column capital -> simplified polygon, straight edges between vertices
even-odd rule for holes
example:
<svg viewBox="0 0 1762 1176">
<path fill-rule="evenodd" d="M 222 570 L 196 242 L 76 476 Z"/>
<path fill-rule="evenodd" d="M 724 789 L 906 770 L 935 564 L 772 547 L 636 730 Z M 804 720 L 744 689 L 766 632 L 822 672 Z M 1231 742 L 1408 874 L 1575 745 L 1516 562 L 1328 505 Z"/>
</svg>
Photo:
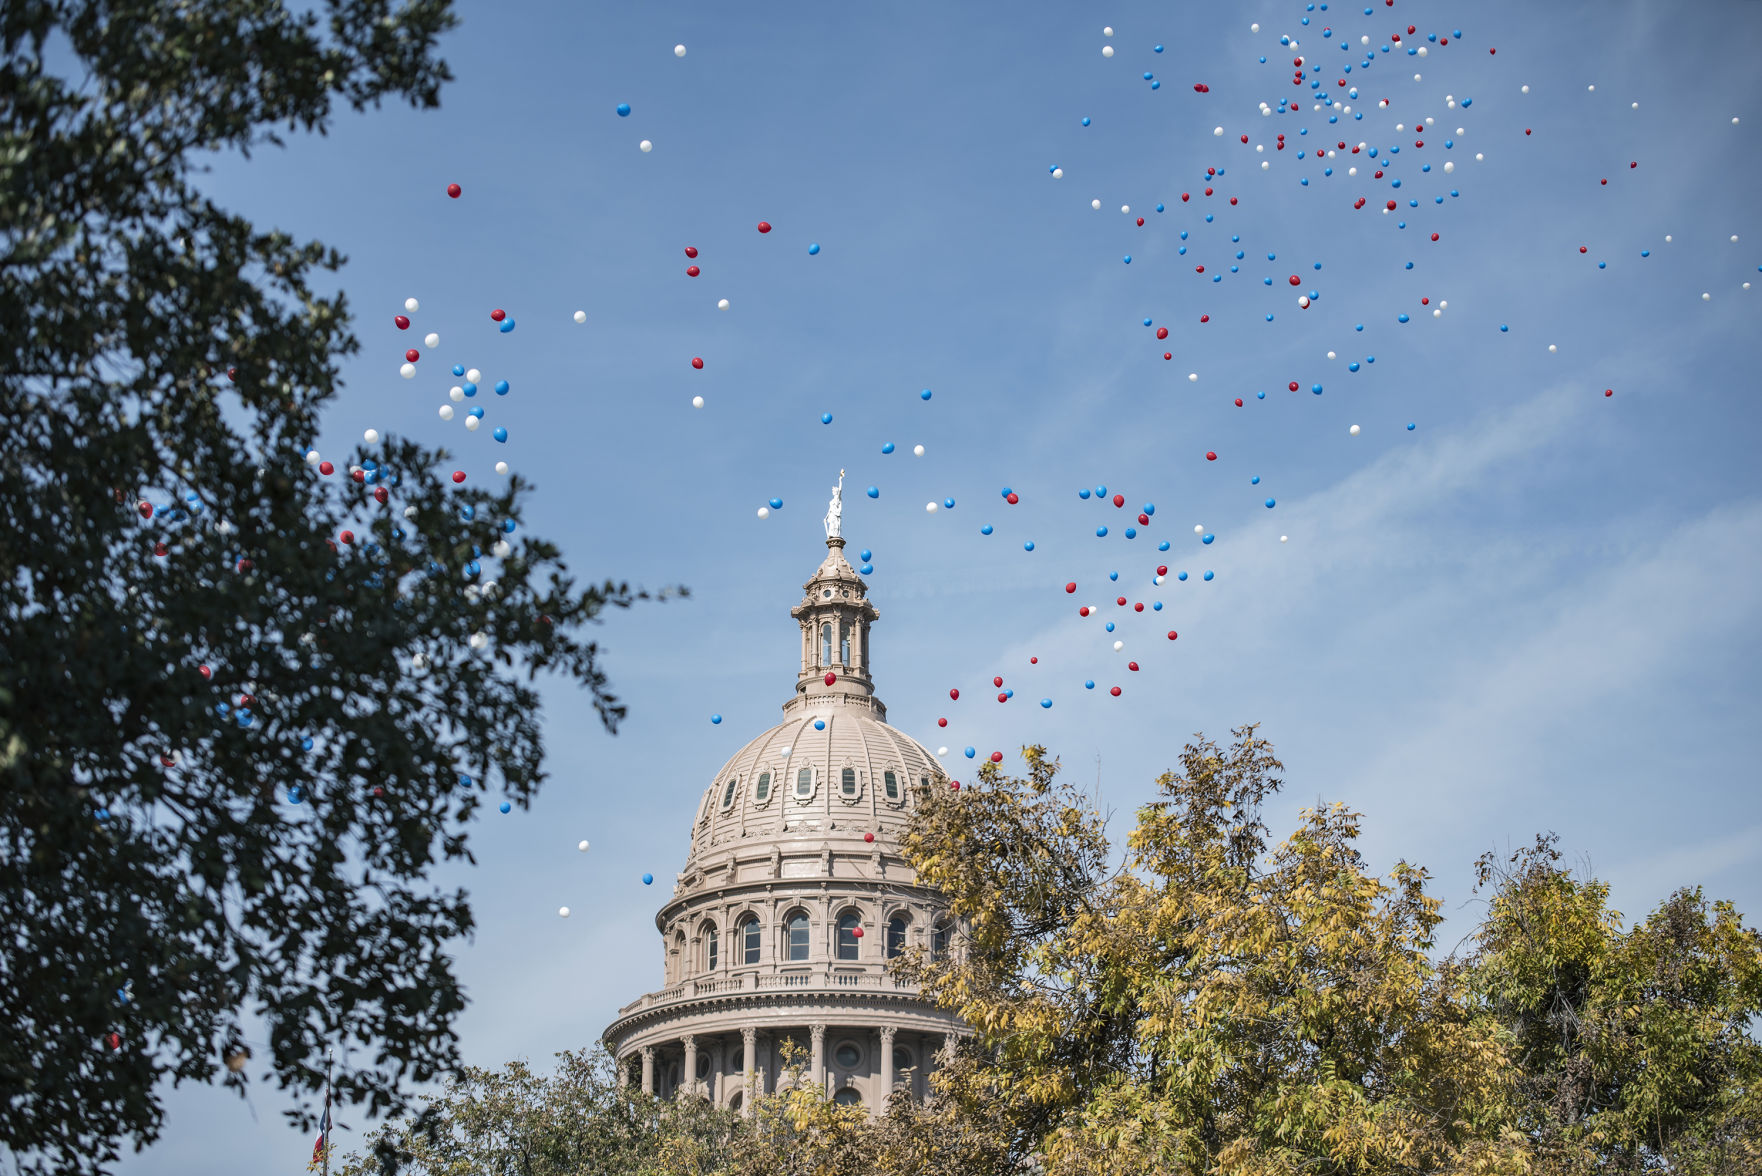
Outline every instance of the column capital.
<svg viewBox="0 0 1762 1176">
<path fill-rule="evenodd" d="M 695 1044 L 695 1034 L 685 1034 L 681 1036 L 680 1040 L 687 1049 L 692 1048 Z"/>
<path fill-rule="evenodd" d="M 741 1028 L 741 1033 L 744 1045 L 749 1049 L 753 1047 L 756 1041 L 757 1029 L 753 1026 L 746 1026 Z"/>
<path fill-rule="evenodd" d="M 642 1058 L 646 1061 L 652 1061 L 655 1053 L 655 1047 L 652 1045 L 645 1045 L 640 1047 L 639 1051 Z"/>
<path fill-rule="evenodd" d="M 815 1023 L 810 1025 L 811 1040 L 816 1045 L 823 1043 L 826 1034 L 827 1026 L 822 1023 Z"/>
<path fill-rule="evenodd" d="M 879 1029 L 880 1036 L 884 1048 L 891 1047 L 897 1030 L 896 1026 L 884 1026 Z"/>
</svg>

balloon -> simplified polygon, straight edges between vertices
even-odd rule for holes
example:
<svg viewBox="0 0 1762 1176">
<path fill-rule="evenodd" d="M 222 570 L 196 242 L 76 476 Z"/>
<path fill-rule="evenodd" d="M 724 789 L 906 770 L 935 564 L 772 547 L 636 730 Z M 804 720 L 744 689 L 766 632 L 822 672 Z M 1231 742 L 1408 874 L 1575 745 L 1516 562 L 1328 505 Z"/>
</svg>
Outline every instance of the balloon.
<svg viewBox="0 0 1762 1176">
<path fill-rule="evenodd" d="M 932 390 L 927 388 L 921 391 L 920 396 L 921 400 L 928 401 L 932 398 Z"/>
<path fill-rule="evenodd" d="M 1031 552 L 1035 549 L 1035 545 L 1033 541 L 1028 541 L 1024 543 L 1024 551 Z"/>
<path fill-rule="evenodd" d="M 1114 50 L 1112 46 L 1104 46 L 1102 50 L 1102 55 L 1106 58 L 1111 58 L 1114 54 Z"/>
<path fill-rule="evenodd" d="M 415 297 L 406 298 L 405 305 L 405 310 L 410 313 L 415 313 L 419 308 L 419 302 Z"/>
<path fill-rule="evenodd" d="M 824 720 L 818 719 L 814 721 L 814 727 L 816 731 L 823 731 L 825 728 L 825 724 Z"/>
<path fill-rule="evenodd" d="M 502 801 L 498 807 L 501 813 L 506 814 L 511 811 L 511 804 L 507 801 Z"/>
<path fill-rule="evenodd" d="M 462 189 L 460 185 L 456 183 L 450 183 L 446 189 L 447 194 L 450 198 L 457 199 L 462 195 Z"/>
<path fill-rule="evenodd" d="M 816 255 L 820 252 L 820 247 L 818 243 L 810 243 L 808 250 L 809 256 Z"/>
<path fill-rule="evenodd" d="M 991 535 L 993 532 L 993 528 L 990 524 L 986 524 L 981 527 L 981 534 L 987 536 Z"/>
<path fill-rule="evenodd" d="M 958 700 L 960 695 L 958 688 L 949 690 L 949 697 L 953 700 Z"/>
<path fill-rule="evenodd" d="M 440 336 L 436 333 L 431 332 L 424 337 L 424 345 L 431 349 L 438 347 L 440 340 Z"/>
<path fill-rule="evenodd" d="M 412 379 L 416 373 L 416 369 L 413 362 L 405 362 L 399 369 L 401 376 L 406 379 Z"/>
<path fill-rule="evenodd" d="M 1121 694 L 1121 687 L 1115 686 L 1110 689 L 1110 694 L 1115 697 L 1119 697 Z"/>
<path fill-rule="evenodd" d="M 456 484 L 463 483 L 466 479 L 466 474 L 462 471 L 454 471 L 452 475 L 452 481 Z"/>
<path fill-rule="evenodd" d="M 761 519 L 769 518 L 770 508 L 762 506 L 757 509 L 757 517 Z"/>
<path fill-rule="evenodd" d="M 1000 751 L 994 751 L 990 757 L 992 763 L 1000 763 L 1004 757 Z"/>
<path fill-rule="evenodd" d="M 585 323 L 587 319 L 587 313 L 583 310 L 577 310 L 573 316 L 575 322 L 579 324 Z"/>
<path fill-rule="evenodd" d="M 1049 698 L 1043 698 L 1040 702 L 1042 708 L 1050 709 L 1052 705 L 1052 700 Z"/>
<path fill-rule="evenodd" d="M 679 44 L 674 47 L 673 52 L 677 58 L 683 58 L 687 52 L 686 48 L 683 44 Z"/>
<path fill-rule="evenodd" d="M 646 138 L 639 143 L 639 148 L 642 152 L 647 153 L 651 152 L 653 145 L 651 141 Z"/>
<path fill-rule="evenodd" d="M 772 227 L 769 222 L 761 221 L 757 225 L 757 231 L 762 234 L 768 234 Z"/>
<path fill-rule="evenodd" d="M 498 461 L 494 467 L 495 471 L 498 475 L 507 475 L 509 468 L 507 462 L 503 461 Z"/>
<path fill-rule="evenodd" d="M 1213 451 L 1208 451 L 1205 455 L 1206 460 L 1211 461 L 1217 460 L 1217 454 Z"/>
<path fill-rule="evenodd" d="M 694 278 L 700 275 L 700 268 L 696 265 L 687 266 L 686 275 Z"/>
<path fill-rule="evenodd" d="M 563 918 L 568 918 L 570 914 L 570 908 L 567 906 L 563 906 L 558 909 L 558 915 Z"/>
<path fill-rule="evenodd" d="M 693 357 L 691 361 L 691 366 L 695 369 L 700 370 L 704 367 L 704 363 L 701 357 Z"/>
<path fill-rule="evenodd" d="M 499 395 L 507 395 L 510 390 L 510 383 L 506 380 L 499 380 L 494 387 L 495 392 Z"/>
<path fill-rule="evenodd" d="M 913 450 L 914 456 L 922 457 L 925 453 L 925 447 L 921 444 L 915 445 Z"/>
<path fill-rule="evenodd" d="M 938 504 L 932 501 L 926 504 L 926 513 L 935 513 L 938 508 Z"/>
<path fill-rule="evenodd" d="M 1276 500 L 1272 498 L 1268 498 L 1265 502 L 1265 507 L 1268 509 L 1273 509 L 1276 504 Z"/>
<path fill-rule="evenodd" d="M 820 418 L 822 425 L 829 425 L 833 419 L 833 415 L 828 412 L 826 413 L 822 413 Z"/>
<path fill-rule="evenodd" d="M 963 755 L 970 759 L 976 757 L 976 748 L 969 746 L 964 749 Z"/>
<path fill-rule="evenodd" d="M 616 108 L 616 112 L 619 117 L 627 117 L 631 111 L 631 106 L 627 103 L 620 103 Z"/>
<path fill-rule="evenodd" d="M 587 840 L 581 840 L 577 846 L 578 851 L 585 852 L 589 850 L 590 846 L 590 842 Z"/>
<path fill-rule="evenodd" d="M 516 325 L 516 321 L 510 318 L 500 324 L 499 329 L 500 333 L 509 333 L 515 329 Z"/>
<path fill-rule="evenodd" d="M 364 440 L 368 445 L 376 444 L 380 438 L 377 430 L 371 428 L 364 431 Z"/>
<path fill-rule="evenodd" d="M 1349 427 L 1349 434 L 1353 436 L 1359 435 L 1360 431 L 1360 426 L 1355 424 Z"/>
<path fill-rule="evenodd" d="M 835 673 L 829 672 L 824 676 L 824 684 L 831 687 L 836 681 L 837 677 Z"/>
<path fill-rule="evenodd" d="M 649 873 L 644 873 L 642 876 L 642 881 L 645 886 L 653 884 L 653 875 Z"/>
<path fill-rule="evenodd" d="M 395 315 L 394 322 L 398 330 L 406 330 L 410 325 L 410 320 L 404 315 Z"/>
<path fill-rule="evenodd" d="M 868 487 L 866 492 L 868 497 L 875 500 L 879 495 L 878 487 L 872 485 Z"/>
<path fill-rule="evenodd" d="M 1214 577 L 1214 573 L 1210 570 L 1204 571 L 1203 579 L 1210 582 Z"/>
<path fill-rule="evenodd" d="M 506 428 L 497 426 L 492 432 L 493 438 L 499 443 L 506 443 L 508 436 Z"/>
<path fill-rule="evenodd" d="M 881 451 L 884 455 L 893 453 L 895 448 L 894 444 L 891 441 L 883 444 Z"/>
</svg>

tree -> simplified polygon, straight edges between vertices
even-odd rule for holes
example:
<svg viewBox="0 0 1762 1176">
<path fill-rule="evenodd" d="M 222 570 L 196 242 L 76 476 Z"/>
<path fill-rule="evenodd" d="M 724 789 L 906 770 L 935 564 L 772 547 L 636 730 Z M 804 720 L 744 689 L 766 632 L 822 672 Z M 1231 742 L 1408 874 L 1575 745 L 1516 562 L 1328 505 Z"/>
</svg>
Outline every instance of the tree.
<svg viewBox="0 0 1762 1176">
<path fill-rule="evenodd" d="M 207 201 L 195 182 L 203 153 L 252 150 L 290 131 L 325 132 L 341 103 L 359 111 L 389 98 L 432 107 L 450 74 L 435 45 L 454 20 L 448 0 L 327 0 L 317 13 L 276 0 L 10 0 L 0 7 L 0 915 L 0 1139 L 28 1171 L 101 1171 L 125 1138 L 144 1146 L 160 1129 L 159 1080 L 247 1081 L 246 1015 L 266 1026 L 268 1074 L 303 1095 L 322 1084 L 325 1043 L 349 1042 L 338 1097 L 395 1112 L 406 1088 L 457 1068 L 452 1022 L 464 1003 L 446 949 L 473 926 L 465 893 L 438 891 L 427 879 L 437 861 L 469 857 L 466 831 L 481 798 L 496 791 L 524 807 L 544 778 L 534 675 L 547 670 L 586 687 L 608 729 L 624 714 L 581 627 L 643 595 L 619 584 L 581 587 L 549 543 L 515 533 L 529 487 L 516 476 L 498 493 L 446 480 L 447 456 L 395 438 L 357 450 L 344 473 L 305 461 L 322 409 L 338 392 L 338 361 L 357 350 L 344 297 L 317 289 L 344 261 L 322 245 L 259 229 Z"/>
<path fill-rule="evenodd" d="M 1623 933 L 1620 913 L 1607 908 L 1608 886 L 1560 868 L 1556 837 L 1549 834 L 1503 860 L 1490 852 L 1477 862 L 1477 887 L 1489 890 L 1486 916 L 1473 937 L 1472 993 L 1516 1041 L 1523 1093 L 1523 1127 L 1552 1166 L 1562 1172 L 1643 1172 L 1657 1169 L 1732 1176 L 1762 1170 L 1762 1048 L 1747 1028 L 1762 1012 L 1762 933 L 1747 927 L 1729 902 L 1708 903 L 1699 888 L 1677 890 L 1646 921 Z"/>
<path fill-rule="evenodd" d="M 1138 811 L 1123 868 L 1111 871 L 1103 817 L 1038 747 L 1026 749 L 1027 777 L 1017 779 L 988 766 L 976 788 L 923 792 L 904 845 L 921 881 L 941 888 L 966 931 L 961 950 L 941 960 L 911 959 L 906 966 L 935 998 L 974 1027 L 983 1059 L 961 1097 L 969 1105 L 1001 1100 L 1014 1123 L 1016 1152 L 1042 1155 L 1051 1172 L 1227 1174 L 1499 1171 L 1521 1163 L 1524 1141 L 1512 1128 L 1505 1042 L 1496 1025 L 1468 1014 L 1460 968 L 1435 965 L 1427 954 L 1440 918 L 1423 869 L 1401 862 L 1386 882 L 1367 874 L 1354 847 L 1360 817 L 1339 805 L 1307 810 L 1290 838 L 1270 848 L 1261 808 L 1283 783 L 1271 746 L 1247 726 L 1227 751 L 1198 738 L 1157 785 L 1162 798 Z"/>
</svg>

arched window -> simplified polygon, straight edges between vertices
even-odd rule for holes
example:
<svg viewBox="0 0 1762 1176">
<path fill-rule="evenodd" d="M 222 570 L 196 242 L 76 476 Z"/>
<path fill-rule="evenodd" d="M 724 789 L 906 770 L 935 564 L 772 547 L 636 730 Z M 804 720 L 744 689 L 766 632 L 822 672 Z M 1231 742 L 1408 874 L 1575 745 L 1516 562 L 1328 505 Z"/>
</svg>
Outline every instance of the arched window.
<svg viewBox="0 0 1762 1176">
<path fill-rule="evenodd" d="M 824 623 L 822 627 L 822 654 L 821 665 L 826 666 L 832 664 L 832 627 L 830 623 Z"/>
<path fill-rule="evenodd" d="M 847 797 L 853 797 L 857 795 L 857 778 L 855 769 L 851 767 L 843 767 L 841 774 L 841 790 L 843 795 Z"/>
<path fill-rule="evenodd" d="M 760 803 L 765 802 L 768 798 L 771 782 L 771 772 L 761 772 L 757 780 L 755 791 L 755 800 Z"/>
<path fill-rule="evenodd" d="M 837 924 L 836 958 L 845 961 L 854 961 L 859 959 L 859 939 L 856 933 L 860 923 L 860 916 L 854 911 L 847 911 L 839 917 Z"/>
<path fill-rule="evenodd" d="M 686 965 L 686 935 L 682 930 L 676 933 L 671 962 L 673 974 L 673 983 L 682 980 Z"/>
<path fill-rule="evenodd" d="M 894 771 L 889 770 L 884 772 L 884 783 L 886 798 L 891 801 L 899 799 L 899 788 L 898 777 Z"/>
<path fill-rule="evenodd" d="M 804 767 L 798 770 L 795 791 L 795 796 L 799 799 L 803 800 L 811 798 L 813 794 L 813 777 L 812 768 Z"/>
<path fill-rule="evenodd" d="M 706 970 L 714 972 L 718 966 L 719 944 L 719 935 L 717 929 L 712 925 L 706 925 L 703 935 L 706 946 L 705 950 Z"/>
<path fill-rule="evenodd" d="M 840 621 L 840 659 L 842 664 L 848 667 L 851 663 L 851 627 L 849 621 Z"/>
<path fill-rule="evenodd" d="M 789 961 L 806 961 L 809 957 L 809 920 L 806 913 L 798 910 L 790 915 L 785 922 L 788 943 L 787 952 Z"/>
<path fill-rule="evenodd" d="M 904 1071 L 911 1069 L 914 1063 L 913 1054 L 907 1047 L 896 1045 L 893 1049 L 893 1063 L 896 1076 Z"/>
<path fill-rule="evenodd" d="M 731 776 L 726 783 L 720 806 L 725 810 L 730 809 L 738 783 L 738 777 Z"/>
<path fill-rule="evenodd" d="M 888 921 L 885 956 L 890 959 L 900 956 L 905 949 L 908 920 L 904 915 L 895 915 Z"/>
<path fill-rule="evenodd" d="M 760 923 L 756 917 L 748 916 L 741 925 L 742 961 L 744 965 L 755 965 L 759 963 L 761 936 Z"/>
<path fill-rule="evenodd" d="M 952 923 L 943 920 L 934 926 L 932 938 L 931 953 L 934 958 L 940 959 L 946 957 L 951 936 Z"/>
<path fill-rule="evenodd" d="M 834 1097 L 834 1103 L 843 1106 L 851 1106 L 860 1105 L 863 1100 L 861 1094 L 853 1088 L 847 1086 L 840 1089 Z"/>
</svg>

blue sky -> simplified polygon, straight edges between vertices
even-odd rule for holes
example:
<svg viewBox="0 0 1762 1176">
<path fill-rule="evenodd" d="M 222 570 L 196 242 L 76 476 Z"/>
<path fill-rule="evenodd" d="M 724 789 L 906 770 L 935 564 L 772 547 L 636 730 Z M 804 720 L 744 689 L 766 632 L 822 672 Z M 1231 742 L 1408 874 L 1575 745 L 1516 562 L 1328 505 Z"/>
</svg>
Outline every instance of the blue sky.
<svg viewBox="0 0 1762 1176">
<path fill-rule="evenodd" d="M 1190 735 L 1260 720 L 1289 769 L 1274 831 L 1320 798 L 1365 812 L 1364 850 L 1380 871 L 1402 856 L 1430 867 L 1449 911 L 1445 946 L 1472 928 L 1472 859 L 1552 828 L 1633 919 L 1686 883 L 1762 917 L 1762 741 L 1756 664 L 1762 649 L 1762 468 L 1757 462 L 1758 143 L 1762 9 L 1752 5 L 1398 3 L 1359 4 L 894 6 L 462 5 L 442 110 L 340 118 L 331 135 L 217 165 L 208 184 L 221 203 L 349 254 L 343 279 L 363 342 L 317 447 L 341 458 L 368 427 L 448 444 L 477 479 L 504 458 L 540 486 L 527 518 L 587 575 L 691 586 L 693 597 L 614 616 L 598 635 L 631 718 L 610 738 L 579 693 L 553 687 L 545 704 L 552 779 L 532 811 L 482 821 L 469 872 L 480 932 L 458 955 L 473 1005 L 460 1024 L 466 1059 L 486 1067 L 590 1043 L 623 1003 L 660 984 L 662 950 L 651 920 L 684 856 L 691 812 L 724 758 L 775 719 L 792 685 L 798 637 L 787 611 L 823 553 L 819 520 L 839 468 L 848 469 L 845 535 L 874 554 L 874 671 L 892 723 L 932 747 L 1005 749 L 1043 741 L 1128 820 Z M 279 1092 L 260 1084 L 248 1105 L 213 1089 L 175 1092 L 165 1142 L 122 1165 L 130 1175 L 303 1170 L 311 1141 L 282 1127 Z M 512 383 L 477 434 L 438 419 L 455 361 Z M 1126 513 L 1076 494 L 1102 484 L 1156 515 L 1129 541 Z M 1335 106 L 1316 112 L 1289 63 L 1320 60 Z M 1085 620 L 1075 610 L 1118 593 L 1164 610 Z M 406 382 L 400 352 L 431 330 L 443 340 Z M 391 324 L 409 296 L 422 300 L 409 333 Z M 1000 707 L 984 687 L 998 673 L 1017 695 Z M 1159 562 L 1192 578 L 1150 583 Z"/>
</svg>

